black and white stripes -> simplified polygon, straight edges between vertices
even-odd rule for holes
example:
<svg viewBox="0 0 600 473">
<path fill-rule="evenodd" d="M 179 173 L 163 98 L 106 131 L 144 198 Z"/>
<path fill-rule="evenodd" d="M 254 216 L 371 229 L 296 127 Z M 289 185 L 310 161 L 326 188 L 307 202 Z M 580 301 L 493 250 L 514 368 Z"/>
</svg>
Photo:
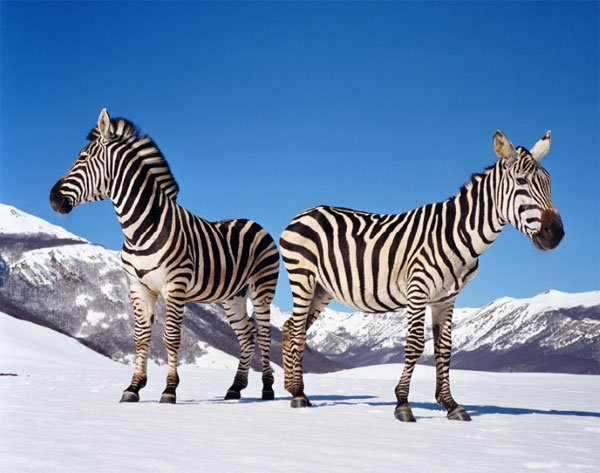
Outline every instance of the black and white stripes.
<svg viewBox="0 0 600 473">
<path fill-rule="evenodd" d="M 240 363 L 233 383 L 225 398 L 239 398 L 241 390 L 245 387 L 256 338 L 263 356 L 263 399 L 273 399 L 273 377 L 269 360 L 271 338 L 270 325 L 270 303 L 273 298 L 279 270 L 279 253 L 273 240 L 256 222 L 240 219 L 209 222 L 194 216 L 176 203 L 178 187 L 159 149 L 149 137 L 140 135 L 132 123 L 124 119 L 111 119 L 103 109 L 96 126 L 87 138 L 91 141 L 82 150 L 68 172 L 52 189 L 50 199 L 53 209 L 65 214 L 75 206 L 85 202 L 111 197 L 125 236 L 122 254 L 123 267 L 129 276 L 135 319 L 136 366 L 131 384 L 124 392 L 122 401 L 138 401 L 138 391 L 146 384 L 146 366 L 156 300 L 161 294 L 166 300 L 166 319 L 163 339 L 168 355 L 167 385 L 160 402 L 175 402 L 175 391 L 179 381 L 177 374 L 177 353 L 180 343 L 182 317 L 185 301 L 222 302 L 228 318 L 236 333 L 241 347 Z M 246 298 L 252 301 L 256 325 L 247 317 Z"/>
<path fill-rule="evenodd" d="M 424 347 L 424 319 L 426 307 L 431 306 L 436 372 L 436 401 L 447 410 L 449 419 L 470 420 L 468 413 L 452 398 L 449 380 L 452 314 L 456 297 L 478 271 L 478 259 L 509 222 L 532 240 L 538 249 L 549 250 L 556 248 L 564 236 L 563 224 L 550 196 L 550 177 L 538 162 L 550 149 L 550 131 L 530 150 L 515 146 L 498 130 L 492 142 L 499 160 L 481 174 L 475 174 L 452 198 L 398 215 L 382 215 L 329 206 L 312 207 L 295 217 L 281 235 L 280 246 L 293 294 L 293 313 L 283 326 L 282 341 L 285 388 L 293 395 L 292 407 L 303 407 L 310 404 L 304 392 L 302 361 L 307 331 L 333 298 L 357 310 L 370 313 L 393 311 L 407 307 L 408 331 L 403 372 L 395 391 L 397 399 L 395 417 L 403 421 L 415 421 L 408 400 L 411 375 Z M 111 197 L 125 236 L 122 254 L 123 267 L 129 276 L 135 319 L 136 366 L 130 386 L 125 391 L 121 401 L 138 401 L 140 389 L 146 384 L 147 359 L 156 300 L 161 294 L 166 300 L 166 319 L 163 339 L 168 355 L 168 376 L 161 402 L 175 402 L 178 382 L 177 359 L 185 301 L 222 302 L 241 347 L 239 367 L 225 398 L 238 398 L 246 384 L 256 338 L 263 355 L 263 399 L 273 399 L 273 377 L 269 361 L 270 341 L 270 307 L 278 277 L 279 255 L 274 241 L 256 222 L 238 219 L 209 222 L 194 216 L 176 203 L 178 187 L 158 147 L 148 136 L 141 136 L 132 123 L 124 119 L 111 120 L 104 109 L 88 140 L 67 174 L 56 183 L 49 197 L 55 211 L 65 213 L 82 203 Z M 253 303 L 255 324 L 247 317 L 246 298 Z"/>
<path fill-rule="evenodd" d="M 451 317 L 456 296 L 477 273 L 478 258 L 494 241 L 508 221 L 530 238 L 539 249 L 554 249 L 564 234 L 560 218 L 550 198 L 550 178 L 537 161 L 549 150 L 549 131 L 529 152 L 524 148 L 515 148 L 499 130 L 494 137 L 494 149 L 501 159 L 482 174 L 477 174 L 450 199 L 396 215 L 382 215 L 325 206 L 310 209 L 296 216 L 281 236 L 280 245 L 284 263 L 288 271 L 294 302 L 293 314 L 283 327 L 285 387 L 293 396 L 292 407 L 309 406 L 302 379 L 302 357 L 307 331 L 324 307 L 334 298 L 352 308 L 366 312 L 382 312 L 408 308 L 408 332 L 405 367 L 396 391 L 398 402 L 395 414 L 402 421 L 415 420 L 407 401 L 411 374 L 424 346 L 424 315 L 427 304 L 432 310 L 437 379 L 436 400 L 448 410 L 448 418 L 466 420 L 470 417 L 451 397 L 448 377 L 451 343 Z"/>
</svg>

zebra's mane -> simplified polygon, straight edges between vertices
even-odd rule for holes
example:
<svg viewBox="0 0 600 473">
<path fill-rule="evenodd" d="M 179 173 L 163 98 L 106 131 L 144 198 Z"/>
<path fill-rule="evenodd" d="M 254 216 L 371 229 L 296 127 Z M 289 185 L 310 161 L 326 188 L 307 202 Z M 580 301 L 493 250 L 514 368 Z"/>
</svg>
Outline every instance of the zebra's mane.
<svg viewBox="0 0 600 473">
<path fill-rule="evenodd" d="M 485 176 L 492 172 L 495 167 L 495 164 L 492 165 L 484 169 L 484 171 L 480 173 L 473 173 L 470 178 L 469 181 L 464 184 L 459 191 L 459 193 L 464 189 L 468 189 L 470 188 L 478 182 L 485 178 Z"/>
<path fill-rule="evenodd" d="M 124 118 L 111 118 L 111 125 L 112 141 L 127 142 L 133 145 L 135 143 L 144 149 L 144 157 L 142 162 L 149 166 L 151 171 L 160 187 L 168 197 L 175 201 L 179 190 L 179 188 L 172 174 L 169 166 L 159 148 L 150 137 L 146 135 L 140 136 L 139 128 L 130 121 Z M 87 140 L 94 141 L 102 136 L 97 126 L 92 129 L 88 135 Z"/>
</svg>

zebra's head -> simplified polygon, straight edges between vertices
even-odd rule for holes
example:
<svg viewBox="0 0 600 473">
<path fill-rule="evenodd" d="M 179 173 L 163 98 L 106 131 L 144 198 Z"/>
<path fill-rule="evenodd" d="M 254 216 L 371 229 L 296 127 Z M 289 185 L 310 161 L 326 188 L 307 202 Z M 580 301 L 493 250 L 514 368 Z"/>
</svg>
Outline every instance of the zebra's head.
<svg viewBox="0 0 600 473">
<path fill-rule="evenodd" d="M 54 211 L 63 214 L 69 213 L 75 206 L 87 202 L 102 200 L 109 197 L 110 170 L 107 155 L 107 146 L 110 142 L 113 134 L 110 117 L 104 108 L 100 114 L 97 126 L 90 135 L 91 140 L 80 152 L 69 170 L 53 187 L 50 194 L 50 202 Z M 97 129 L 97 135 L 94 139 L 93 135 Z"/>
<path fill-rule="evenodd" d="M 538 249 L 551 250 L 557 247 L 565 234 L 561 218 L 552 201 L 550 187 L 551 180 L 547 171 L 539 164 L 539 160 L 550 150 L 550 130 L 529 150 L 519 146 L 517 149 L 499 129 L 494 135 L 493 144 L 495 152 L 501 159 L 501 165 L 504 170 L 499 188 L 500 196 L 499 214 L 503 221 L 509 222 L 516 228 L 530 238 Z"/>
</svg>

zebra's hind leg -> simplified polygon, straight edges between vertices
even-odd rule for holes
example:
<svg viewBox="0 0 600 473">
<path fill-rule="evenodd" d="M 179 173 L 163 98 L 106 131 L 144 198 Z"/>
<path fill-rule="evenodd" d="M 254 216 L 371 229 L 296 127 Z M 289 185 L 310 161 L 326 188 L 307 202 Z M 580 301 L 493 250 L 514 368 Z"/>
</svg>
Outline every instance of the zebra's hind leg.
<svg viewBox="0 0 600 473">
<path fill-rule="evenodd" d="M 222 303 L 228 320 L 236 333 L 240 347 L 240 356 L 238 368 L 235 375 L 233 383 L 225 395 L 225 400 L 240 399 L 242 390 L 247 387 L 248 381 L 248 373 L 255 346 L 255 341 L 256 329 L 247 315 L 245 290 L 243 292 Z"/>
<path fill-rule="evenodd" d="M 260 348 L 262 356 L 262 370 L 263 368 L 262 380 L 263 384 L 262 395 L 263 400 L 274 400 L 274 392 L 273 388 L 274 378 L 270 364 L 271 327 L 270 326 L 270 307 L 268 303 L 258 303 L 253 300 L 254 310 L 254 318 L 256 323 L 258 344 Z"/>
<path fill-rule="evenodd" d="M 408 396 L 412 374 L 416 363 L 422 354 L 424 349 L 424 323 L 426 304 L 426 292 L 418 286 L 413 285 L 409 288 L 408 297 L 408 333 L 405 350 L 405 363 L 401 378 L 395 389 L 395 393 L 398 401 L 394 414 L 397 419 L 404 422 L 416 422 L 408 401 Z"/>
<path fill-rule="evenodd" d="M 306 333 L 312 325 L 318 318 L 320 314 L 327 306 L 333 299 L 333 296 L 331 295 L 317 282 L 315 288 L 308 315 L 306 323 Z"/>
<path fill-rule="evenodd" d="M 451 324 L 454 305 L 454 299 L 443 304 L 431 305 L 432 311 L 432 326 L 434 342 L 434 351 L 436 367 L 436 401 L 449 412 L 447 414 L 448 419 L 455 420 L 470 421 L 471 419 L 465 409 L 456 403 L 452 396 L 450 389 L 449 372 L 451 353 Z"/>
<path fill-rule="evenodd" d="M 270 351 L 272 338 L 270 320 L 270 304 L 274 297 L 279 270 L 279 254 L 274 242 L 262 253 L 260 262 L 249 280 L 249 296 L 252 302 L 254 309 L 254 317 L 257 329 L 257 337 L 262 356 L 262 370 L 263 368 L 262 380 L 263 384 L 262 395 L 262 400 L 273 400 L 275 396 L 273 388 L 274 378 L 270 363 Z"/>
<path fill-rule="evenodd" d="M 291 407 L 297 408 L 311 406 L 310 402 L 304 393 L 302 359 L 305 346 L 307 331 L 318 317 L 320 313 L 329 303 L 334 298 L 326 292 L 320 284 L 309 277 L 305 282 L 312 282 L 313 289 L 310 299 L 303 297 L 309 294 L 301 294 L 298 286 L 292 284 L 292 291 L 294 295 L 294 311 L 292 315 L 284 325 L 282 337 L 282 345 L 284 356 L 284 369 L 286 374 L 285 387 L 292 395 Z M 310 300 L 306 316 L 302 317 L 306 307 L 304 300 Z"/>
<path fill-rule="evenodd" d="M 139 390 L 145 386 L 147 381 L 147 367 L 148 353 L 151 340 L 152 326 L 154 319 L 154 311 L 157 295 L 150 292 L 141 286 L 131 285 L 130 291 L 135 318 L 134 338 L 136 349 L 135 364 L 135 368 L 131 383 L 124 391 L 122 396 L 120 402 L 135 402 L 139 401 Z"/>
<path fill-rule="evenodd" d="M 165 298 L 166 306 L 166 311 L 165 324 L 163 336 L 163 341 L 168 357 L 168 373 L 166 383 L 166 387 L 161 396 L 160 403 L 176 404 L 176 389 L 179 383 L 179 378 L 177 372 L 177 354 L 181 341 L 181 327 L 185 302 L 185 293 L 188 282 L 184 279 L 175 283 L 171 284 Z"/>
</svg>

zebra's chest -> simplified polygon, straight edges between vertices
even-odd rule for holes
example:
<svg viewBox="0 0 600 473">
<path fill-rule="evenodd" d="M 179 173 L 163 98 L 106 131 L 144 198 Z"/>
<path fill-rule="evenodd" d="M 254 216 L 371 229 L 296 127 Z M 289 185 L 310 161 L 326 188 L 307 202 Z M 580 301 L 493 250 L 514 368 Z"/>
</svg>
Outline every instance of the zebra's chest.
<svg viewBox="0 0 600 473">
<path fill-rule="evenodd" d="M 147 255 L 140 255 L 124 250 L 121 255 L 123 266 L 130 279 L 133 284 L 140 284 L 155 294 L 164 294 L 167 289 L 168 283 L 172 276 L 173 271 L 177 269 L 177 266 L 168 264 L 162 254 L 158 253 Z"/>
<path fill-rule="evenodd" d="M 430 288 L 430 302 L 442 301 L 457 296 L 472 279 L 476 276 L 478 269 L 478 261 L 476 260 L 465 264 L 456 264 L 447 268 L 447 269 L 442 275 L 438 274 L 434 275 L 431 273 L 433 281 Z"/>
</svg>

